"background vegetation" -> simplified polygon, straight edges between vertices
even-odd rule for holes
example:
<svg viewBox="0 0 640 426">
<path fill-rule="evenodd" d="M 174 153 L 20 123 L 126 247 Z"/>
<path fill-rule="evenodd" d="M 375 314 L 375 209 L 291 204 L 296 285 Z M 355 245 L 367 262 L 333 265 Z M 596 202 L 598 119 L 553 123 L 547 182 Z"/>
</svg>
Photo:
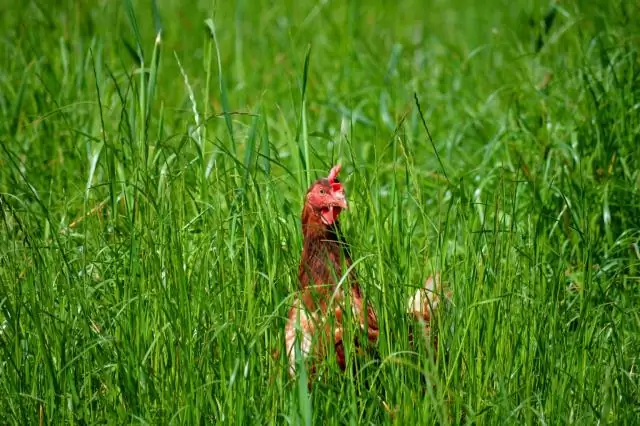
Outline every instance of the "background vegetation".
<svg viewBox="0 0 640 426">
<path fill-rule="evenodd" d="M 640 12 L 635 2 L 462 0 L 382 2 L 290 1 L 81 1 L 5 3 L 1 7 L 0 83 L 0 415 L 12 424 L 62 423 L 354 423 L 634 423 L 640 414 L 638 359 L 640 352 L 640 113 Z M 284 318 L 296 280 L 301 241 L 299 216 L 304 189 L 340 161 L 351 207 L 342 218 L 365 290 L 378 311 L 383 329 L 378 359 L 372 359 L 356 374 L 341 375 L 330 361 L 324 364 L 312 393 L 286 375 L 283 348 Z M 429 274 L 438 269 L 455 295 L 441 322 L 437 363 L 430 362 L 428 343 L 413 351 L 406 342 L 405 299 Z"/>
</svg>

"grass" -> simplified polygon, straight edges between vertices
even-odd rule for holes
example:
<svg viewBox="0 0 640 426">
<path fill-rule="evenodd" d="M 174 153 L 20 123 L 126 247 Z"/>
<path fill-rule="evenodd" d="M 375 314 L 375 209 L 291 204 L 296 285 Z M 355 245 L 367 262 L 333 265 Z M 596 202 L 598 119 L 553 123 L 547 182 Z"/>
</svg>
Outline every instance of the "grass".
<svg viewBox="0 0 640 426">
<path fill-rule="evenodd" d="M 0 83 L 0 411 L 4 422 L 15 424 L 325 423 L 374 424 L 525 423 L 634 424 L 640 416 L 638 362 L 640 351 L 640 79 L 638 10 L 623 2 L 535 1 L 524 5 L 499 0 L 432 2 L 281 2 L 127 2 L 34 2 L 3 6 Z M 311 393 L 287 376 L 282 352 L 284 319 L 296 281 L 301 239 L 299 215 L 306 186 L 341 161 L 350 207 L 342 219 L 364 288 L 381 320 L 380 360 L 371 360 L 357 375 L 341 373 L 328 361 Z M 436 269 L 454 292 L 452 303 L 439 322 L 440 343 L 436 363 L 430 361 L 428 343 L 412 350 L 404 339 L 409 323 L 403 314 L 406 297 Z"/>
</svg>

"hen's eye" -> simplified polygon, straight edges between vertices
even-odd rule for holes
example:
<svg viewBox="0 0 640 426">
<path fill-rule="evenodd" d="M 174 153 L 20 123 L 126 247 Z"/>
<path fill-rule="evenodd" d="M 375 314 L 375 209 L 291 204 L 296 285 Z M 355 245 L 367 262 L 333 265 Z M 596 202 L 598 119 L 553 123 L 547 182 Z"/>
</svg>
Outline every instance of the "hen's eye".
<svg viewBox="0 0 640 426">
<path fill-rule="evenodd" d="M 325 195 L 325 191 L 322 187 L 319 191 L 320 196 L 321 195 Z"/>
</svg>

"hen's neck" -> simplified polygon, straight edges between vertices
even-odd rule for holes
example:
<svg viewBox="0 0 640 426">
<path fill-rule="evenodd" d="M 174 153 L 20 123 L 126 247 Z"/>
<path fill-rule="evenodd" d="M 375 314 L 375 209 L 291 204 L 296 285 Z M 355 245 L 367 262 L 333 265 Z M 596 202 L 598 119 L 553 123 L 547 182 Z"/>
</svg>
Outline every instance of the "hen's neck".
<svg viewBox="0 0 640 426">
<path fill-rule="evenodd" d="M 331 226 L 323 226 L 319 225 L 303 224 L 303 230 L 304 240 L 302 253 L 299 270 L 299 281 L 303 288 L 312 285 L 335 284 L 341 277 L 343 273 L 343 264 L 347 269 L 351 264 L 351 259 L 343 241 L 340 235 L 338 223 Z"/>
</svg>

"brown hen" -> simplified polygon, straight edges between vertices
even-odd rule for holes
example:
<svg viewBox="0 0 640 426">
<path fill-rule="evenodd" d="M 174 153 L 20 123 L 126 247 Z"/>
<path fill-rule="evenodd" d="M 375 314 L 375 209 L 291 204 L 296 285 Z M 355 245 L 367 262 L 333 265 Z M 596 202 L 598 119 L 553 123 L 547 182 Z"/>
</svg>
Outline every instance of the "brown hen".
<svg viewBox="0 0 640 426">
<path fill-rule="evenodd" d="M 338 216 L 347 206 L 344 189 L 337 176 L 342 166 L 336 165 L 331 170 L 328 177 L 317 180 L 306 193 L 302 216 L 303 246 L 298 275 L 301 291 L 294 300 L 285 329 L 286 350 L 289 360 L 289 372 L 294 375 L 296 358 L 294 347 L 298 335 L 296 326 L 299 320 L 300 348 L 303 359 L 311 357 L 321 358 L 327 355 L 330 348 L 335 351 L 338 364 L 343 371 L 346 366 L 343 342 L 343 309 L 348 297 L 353 317 L 367 334 L 368 341 L 375 342 L 378 336 L 378 323 L 374 310 L 369 306 L 365 307 L 363 297 L 352 263 L 349 251 L 341 237 Z M 313 371 L 314 365 L 308 367 Z"/>
<path fill-rule="evenodd" d="M 300 351 L 303 360 L 307 361 L 312 357 L 318 360 L 326 356 L 332 349 L 335 353 L 337 362 L 343 371 L 346 367 L 343 337 L 346 316 L 343 310 L 345 306 L 350 306 L 353 320 L 357 321 L 360 329 L 366 333 L 366 340 L 370 343 L 376 343 L 379 333 L 378 319 L 373 308 L 364 302 L 363 295 L 354 270 L 348 247 L 344 242 L 340 232 L 339 215 L 347 206 L 344 188 L 337 178 L 341 165 L 335 165 L 327 177 L 317 180 L 307 191 L 302 213 L 303 246 L 298 274 L 301 291 L 295 296 L 285 328 L 285 340 L 290 374 L 294 376 L 296 368 L 295 342 L 300 338 Z M 440 279 L 437 275 L 426 280 L 424 287 L 416 292 L 408 302 L 408 313 L 419 321 L 425 332 L 421 334 L 427 338 L 431 328 L 432 315 L 439 301 L 434 291 Z M 312 362 L 307 365 L 312 375 L 316 365 Z M 412 330 L 410 336 L 413 344 L 414 337 Z"/>
</svg>

